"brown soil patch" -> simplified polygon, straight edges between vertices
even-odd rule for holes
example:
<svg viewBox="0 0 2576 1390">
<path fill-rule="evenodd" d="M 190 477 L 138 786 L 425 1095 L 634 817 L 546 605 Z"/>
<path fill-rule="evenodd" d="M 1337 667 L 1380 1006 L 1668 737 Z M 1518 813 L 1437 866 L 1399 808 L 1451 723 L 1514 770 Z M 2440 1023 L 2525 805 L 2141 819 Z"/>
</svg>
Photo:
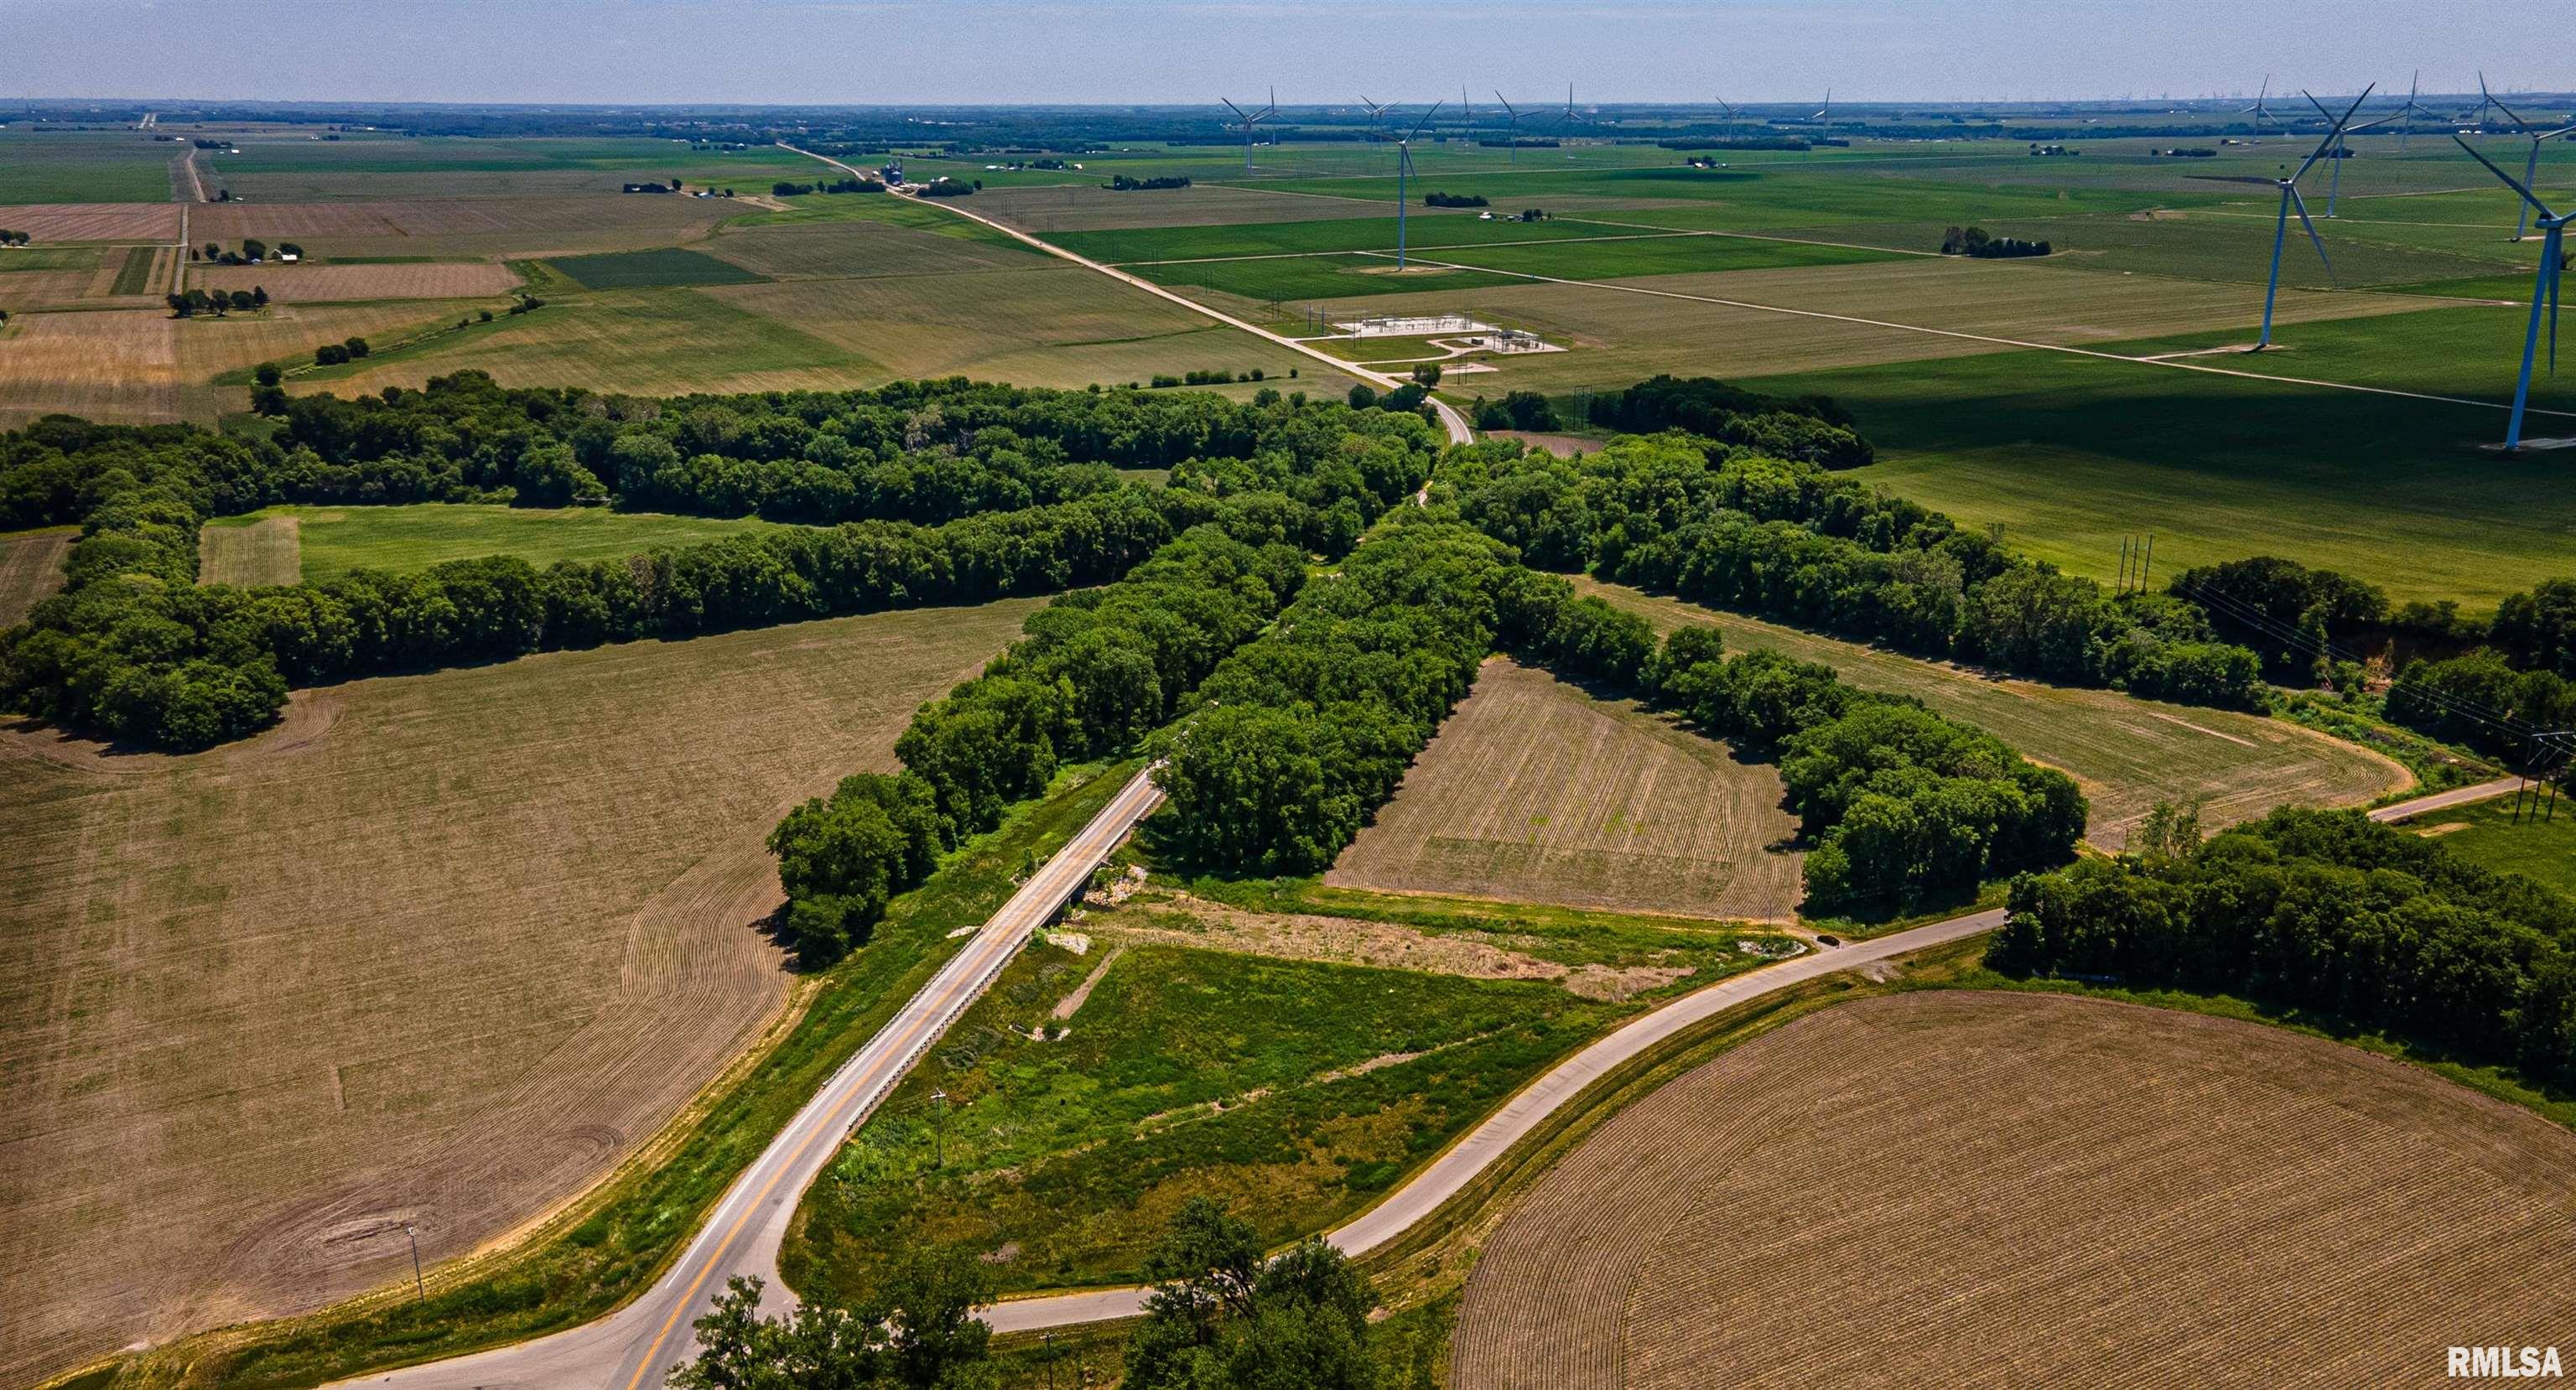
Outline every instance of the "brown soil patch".
<svg viewBox="0 0 2576 1390">
<path fill-rule="evenodd" d="M 1177 894 L 1162 912 L 1155 903 L 1092 919 L 1094 930 L 1128 940 L 1290 959 L 1350 964 L 1479 978 L 1554 981 L 1581 997 L 1616 1001 L 1661 987 L 1691 973 L 1687 967 L 1583 965 L 1573 967 L 1512 950 L 1507 942 L 1481 933 L 1427 933 L 1399 925 L 1323 915 L 1255 913 Z"/>
<path fill-rule="evenodd" d="M 190 757 L 119 753 L 22 726 L 1 742 L 0 993 L 0 1219 L 0 1383 L 27 1383 L 88 1356 L 233 1320 L 297 1312 L 409 1273 L 401 1220 L 416 1222 L 425 1259 L 464 1254 L 583 1189 L 658 1128 L 760 1031 L 786 995 L 778 953 L 756 926 L 780 900 L 762 838 L 785 808 L 854 768 L 891 768 L 891 742 L 919 703 L 978 668 L 1017 631 L 1033 600 L 977 608 L 917 610 L 663 643 L 649 642 L 297 693 L 284 725 L 246 742 Z"/>
<path fill-rule="evenodd" d="M 1732 1050 L 1635 1103 L 1564 1158 L 1501 1223 L 1466 1286 L 1455 1337 L 1455 1389 L 1708 1385 L 1715 1366 L 1733 1383 L 1820 1385 L 2389 1385 L 2439 1380 L 2449 1344 L 2564 1344 L 2576 1329 L 2576 1134 L 2407 1066 L 2333 1043 L 2256 1025 L 2059 996 L 1939 992 L 1877 998 L 1832 1008 Z"/>
<path fill-rule="evenodd" d="M 70 241 L 136 242 L 175 242 L 179 236 L 180 208 L 174 203 L 130 204 L 48 204 L 0 206 L 0 226 L 29 232 L 37 244 Z"/>
<path fill-rule="evenodd" d="M 62 567 L 77 536 L 75 532 L 67 530 L 0 539 L 0 630 L 20 622 L 35 606 L 60 588 L 63 580 Z"/>
<path fill-rule="evenodd" d="M 1126 949 L 1123 944 L 1109 951 L 1076 988 L 1057 1003 L 1050 1016 L 1059 1021 L 1072 1019 Z"/>
<path fill-rule="evenodd" d="M 505 295 L 521 283 L 518 276 L 504 265 L 487 261 L 417 264 L 297 265 L 191 268 L 189 284 L 213 291 L 242 291 L 263 287 L 275 303 L 399 299 L 428 299 Z"/>
<path fill-rule="evenodd" d="M 1392 800 L 1325 876 L 1332 885 L 1670 913 L 1712 919 L 1773 920 L 1790 916 L 1798 895 L 1799 856 L 1765 849 L 1795 832 L 1773 769 L 1736 761 L 1724 744 L 1688 732 L 1627 702 L 1600 701 L 1540 670 L 1496 658 L 1409 772 Z"/>
</svg>

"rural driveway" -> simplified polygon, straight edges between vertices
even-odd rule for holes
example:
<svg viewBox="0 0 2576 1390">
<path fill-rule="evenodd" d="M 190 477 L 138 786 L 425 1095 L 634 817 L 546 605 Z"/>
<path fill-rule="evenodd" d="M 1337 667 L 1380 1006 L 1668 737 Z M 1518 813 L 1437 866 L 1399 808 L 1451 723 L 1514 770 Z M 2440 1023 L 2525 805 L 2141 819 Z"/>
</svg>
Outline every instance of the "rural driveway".
<svg viewBox="0 0 2576 1390">
<path fill-rule="evenodd" d="M 640 1298 L 597 1322 L 534 1341 L 345 1382 L 420 1390 L 629 1390 L 662 1385 L 665 1372 L 694 1348 L 692 1323 L 731 1276 L 755 1275 L 769 1282 L 765 1305 L 774 1313 L 792 1304 L 776 1274 L 776 1253 L 802 1194 L 838 1151 L 842 1139 L 863 1120 L 1062 903 L 1077 893 L 1093 869 L 1163 798 L 1145 772 L 1139 772 L 1088 825 L 1034 874 L 955 957 L 807 1103 L 726 1193 L 675 1265 Z"/>
<path fill-rule="evenodd" d="M 1391 390 L 1406 384 L 1407 380 L 1332 356 L 1301 341 L 1281 335 L 1207 306 L 1146 279 L 1086 257 L 956 205 L 956 199 L 916 198 L 917 202 L 938 207 L 1003 234 L 1040 251 L 1100 273 L 1216 321 L 1267 340 L 1347 374 Z M 1433 396 L 1429 401 L 1453 444 L 1474 443 L 1474 434 L 1461 411 Z M 831 158 L 781 142 L 781 147 L 845 171 L 860 179 L 873 179 L 875 175 Z"/>
</svg>

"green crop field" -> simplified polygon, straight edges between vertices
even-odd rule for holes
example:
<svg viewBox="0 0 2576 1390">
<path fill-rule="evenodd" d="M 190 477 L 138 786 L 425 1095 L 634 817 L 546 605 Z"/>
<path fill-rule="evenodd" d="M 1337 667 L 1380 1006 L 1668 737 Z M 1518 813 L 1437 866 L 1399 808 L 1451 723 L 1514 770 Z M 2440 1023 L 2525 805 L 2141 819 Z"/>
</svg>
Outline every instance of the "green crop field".
<svg viewBox="0 0 2576 1390">
<path fill-rule="evenodd" d="M 757 283 L 765 277 L 739 265 L 684 247 L 554 258 L 546 264 L 589 289 L 620 289 Z"/>
<path fill-rule="evenodd" d="M 42 132 L 22 127 L 0 129 L 0 204 L 43 203 L 160 203 L 172 201 L 169 163 L 190 148 L 184 143 L 155 142 L 148 134 L 130 131 Z"/>
<path fill-rule="evenodd" d="M 2155 533 L 2158 572 L 2263 553 L 2344 571 L 2386 587 L 2398 600 L 2453 598 L 2476 610 L 2543 578 L 2576 572 L 2576 490 L 2565 485 L 2566 460 L 2541 451 L 2506 457 L 2482 447 L 2500 441 L 2505 421 L 2500 410 L 2037 352 L 2020 352 L 1757 380 L 1762 390 L 1830 393 L 1852 410 L 1881 452 L 1870 479 L 1976 526 L 2001 525 L 2007 543 L 2076 572 L 2106 579 L 2116 572 L 2121 535 Z M 2294 352 L 2259 362 L 2262 369 L 2296 370 Z M 2217 365 L 2251 370 L 2240 356 Z"/>
<path fill-rule="evenodd" d="M 673 141 L 636 138 L 599 139 L 434 137 L 401 140 L 317 141 L 298 132 L 242 136 L 239 153 L 204 156 L 209 180 L 254 203 L 392 199 L 460 199 L 617 193 L 623 183 L 680 179 L 688 190 L 733 188 L 739 193 L 764 193 L 773 182 L 813 168 L 811 161 L 768 145 L 732 152 L 694 150 Z"/>
<path fill-rule="evenodd" d="M 735 519 L 612 511 L 602 508 L 539 509 L 492 505 L 430 503 L 363 507 L 282 506 L 208 522 L 201 541 L 210 555 L 229 544 L 225 533 L 274 530 L 272 522 L 289 520 L 285 577 L 268 577 L 265 582 L 327 579 L 361 568 L 410 573 L 452 560 L 511 554 L 540 567 L 558 560 L 603 560 L 772 528 L 777 524 L 750 517 Z"/>
<path fill-rule="evenodd" d="M 2115 692 L 2003 679 L 1592 580 L 1578 580 L 1578 587 L 1645 617 L 1661 631 L 1692 623 L 1716 626 L 1731 651 L 1770 649 L 1832 666 L 1853 686 L 1914 696 L 1939 711 L 1995 733 L 2033 760 L 2061 769 L 2076 780 L 2092 803 L 2089 838 L 2095 846 L 2115 851 L 2125 845 L 2129 828 L 2157 801 L 2203 799 L 2205 823 L 2213 828 L 2261 816 L 2278 805 L 2358 805 L 2410 785 L 2411 774 L 2385 757 L 2280 719 L 2134 699 Z"/>
<path fill-rule="evenodd" d="M 1135 272 L 1157 283 L 1182 289 L 1214 291 L 1251 302 L 1338 299 L 1439 289 L 1454 290 L 1491 288 L 1519 283 L 1514 277 L 1488 272 L 1415 265 L 1399 273 L 1391 257 L 1343 256 L 1305 256 L 1232 260 L 1163 262 L 1135 267 Z"/>
<path fill-rule="evenodd" d="M 1092 258 L 1122 263 L 1148 261 L 1385 250 L 1394 250 L 1398 221 L 1364 204 L 1351 204 L 1343 216 L 1260 223 L 1185 225 L 1050 233 L 1046 239 Z M 1500 217 L 1485 222 L 1469 211 L 1417 209 L 1408 218 L 1408 245 L 1427 249 L 1599 236 L 1616 232 L 1563 219 L 1525 223 Z"/>
</svg>

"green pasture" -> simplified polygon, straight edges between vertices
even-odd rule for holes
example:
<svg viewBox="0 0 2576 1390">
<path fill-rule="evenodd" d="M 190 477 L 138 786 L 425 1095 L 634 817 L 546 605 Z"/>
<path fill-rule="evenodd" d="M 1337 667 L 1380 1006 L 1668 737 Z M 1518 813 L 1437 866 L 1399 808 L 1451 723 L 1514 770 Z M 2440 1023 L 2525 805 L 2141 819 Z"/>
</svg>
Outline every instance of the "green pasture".
<svg viewBox="0 0 2576 1390">
<path fill-rule="evenodd" d="M 186 144 L 154 141 L 148 133 L 128 131 L 66 132 L 0 128 L 0 204 L 166 202 L 173 200 L 168 165 L 190 148 Z"/>
<path fill-rule="evenodd" d="M 613 511 L 603 508 L 540 509 L 494 505 L 425 503 L 401 505 L 340 507 L 292 505 L 208 521 L 209 528 L 247 526 L 272 517 L 292 517 L 298 522 L 303 580 L 326 580 L 359 568 L 414 573 L 448 561 L 499 555 L 515 556 L 541 568 L 558 560 L 588 561 L 620 558 L 660 547 L 684 545 L 775 528 L 777 524 L 750 517 L 732 519 Z"/>
<path fill-rule="evenodd" d="M 2517 818 L 2513 799 L 2507 798 L 2415 817 L 2409 828 L 2436 833 L 2442 845 L 2458 856 L 2488 869 L 2527 875 L 2563 893 L 2576 895 L 2576 797 L 2561 791 L 2553 812 L 2545 792 L 2535 801 L 2526 799 Z M 2439 828 L 2464 824 L 2461 830 Z"/>
</svg>

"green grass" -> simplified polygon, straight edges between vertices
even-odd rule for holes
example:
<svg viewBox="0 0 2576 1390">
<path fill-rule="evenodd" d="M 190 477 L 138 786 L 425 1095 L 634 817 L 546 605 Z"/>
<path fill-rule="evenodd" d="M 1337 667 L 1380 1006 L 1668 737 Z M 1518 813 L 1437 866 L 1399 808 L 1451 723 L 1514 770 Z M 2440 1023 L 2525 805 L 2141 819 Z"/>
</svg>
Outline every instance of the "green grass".
<svg viewBox="0 0 2576 1390">
<path fill-rule="evenodd" d="M 2490 869 L 2529 876 L 2564 894 L 2576 895 L 2576 798 L 2562 791 L 2552 814 L 2544 791 L 2537 799 L 2526 799 L 2517 820 L 2512 797 L 2421 815 L 2405 824 L 2420 831 L 2462 823 L 2468 828 L 2439 832 L 2439 843 L 2460 858 Z"/>
<path fill-rule="evenodd" d="M 1138 274 L 1166 286 L 1214 290 L 1256 300 L 1344 299 L 1369 295 L 1489 288 L 1525 283 L 1517 277 L 1487 272 L 1416 268 L 1398 275 L 1391 259 L 1355 256 L 1313 256 L 1271 259 L 1170 263 L 1135 268 Z"/>
<path fill-rule="evenodd" d="M 1392 215 L 1378 216 L 1365 204 L 1352 204 L 1352 217 L 1318 220 L 1051 233 L 1046 239 L 1087 256 L 1115 262 L 1381 250 L 1394 250 L 1398 222 Z M 1617 231 L 1561 219 L 1527 224 L 1502 218 L 1487 223 L 1471 213 L 1423 209 L 1408 216 L 1408 244 L 1419 249 L 1599 236 Z"/>
<path fill-rule="evenodd" d="M 25 127 L 0 131 L 0 203 L 154 203 L 171 201 L 169 162 L 186 151 L 187 145 L 153 141 L 148 134 L 126 131 L 40 131 Z"/>
<path fill-rule="evenodd" d="M 148 247 L 128 248 L 110 290 L 111 295 L 137 295 L 151 292 L 153 286 L 153 270 L 159 258 L 154 250 Z"/>
<path fill-rule="evenodd" d="M 2384 586 L 2397 600 L 2453 598 L 2476 610 L 2544 578 L 2576 572 L 2576 490 L 2566 486 L 2566 459 L 2544 452 L 2505 457 L 2480 447 L 2502 439 L 2501 411 L 2038 352 L 2008 353 L 1747 380 L 1767 391 L 1830 393 L 1851 409 L 1882 460 L 1860 477 L 1979 527 L 1998 524 L 2013 547 L 2099 580 L 2115 575 L 2122 535 L 2154 533 L 2158 577 L 2187 566 L 2268 553 L 2338 570 Z M 2333 368 L 2347 334 L 2328 324 L 2283 329 L 2284 338 L 2316 346 L 2250 363 L 2240 356 L 2215 359 L 2229 369 L 2292 372 Z M 2423 369 L 2441 370 L 2438 346 Z"/>
<path fill-rule="evenodd" d="M 595 289 L 723 285 L 761 282 L 765 278 L 730 262 L 687 248 L 665 248 L 656 250 L 610 253 L 554 258 L 546 263 L 585 287 Z"/>
<path fill-rule="evenodd" d="M 33 247 L 0 249 L 0 274 L 18 271 L 50 271 L 95 269 L 99 265 L 101 253 L 96 247 Z M 148 262 L 150 254 L 148 248 L 144 253 Z"/>
<path fill-rule="evenodd" d="M 682 1134 L 666 1162 L 623 1174 L 552 1222 L 522 1251 L 482 1264 L 470 1282 L 447 1281 L 426 1303 L 389 1299 L 360 1302 L 260 1328 L 245 1337 L 190 1339 L 142 1355 L 136 1378 L 157 1384 L 180 1369 L 233 1387 L 306 1387 L 371 1369 L 435 1359 L 533 1337 L 593 1319 L 642 1289 L 677 1252 L 703 1212 L 835 1069 L 891 1017 L 957 949 L 951 930 L 983 922 L 1016 890 L 1015 875 L 1032 856 L 1043 858 L 1072 837 L 1134 773 L 1133 764 L 1063 772 L 1047 799 L 1021 806 L 999 828 L 954 852 L 922 887 L 897 899 L 869 945 L 826 973 L 796 1026 Z"/>
<path fill-rule="evenodd" d="M 1576 280 L 1603 280 L 1657 275 L 1853 264 L 1900 259 L 1901 253 L 1803 242 L 1711 236 L 1641 237 L 1633 239 L 1525 246 L 1439 253 L 1432 259 L 1486 269 Z"/>
<path fill-rule="evenodd" d="M 895 1252 L 921 1244 L 964 1244 L 1009 1254 L 994 1271 L 1007 1289 L 1135 1281 L 1167 1215 L 1191 1194 L 1228 1200 L 1273 1244 L 1324 1227 L 1392 1184 L 1547 1063 L 1601 1030 L 1618 1012 L 1539 982 L 1478 980 L 1137 944 L 1115 963 L 1057 1041 L 1032 1041 L 1011 1031 L 1052 1024 L 1051 1009 L 1099 959 L 1041 946 L 1022 956 L 857 1135 L 811 1192 L 782 1271 L 806 1295 L 863 1296 Z"/>
<path fill-rule="evenodd" d="M 558 560 L 590 561 L 621 558 L 659 547 L 677 546 L 768 529 L 776 524 L 750 517 L 734 519 L 611 511 L 604 508 L 539 509 L 494 505 L 428 503 L 353 507 L 285 506 L 209 522 L 209 527 L 244 526 L 269 517 L 290 516 L 299 521 L 302 577 L 309 582 L 327 579 L 361 568 L 413 573 L 450 560 L 512 554 L 542 568 Z"/>
</svg>

